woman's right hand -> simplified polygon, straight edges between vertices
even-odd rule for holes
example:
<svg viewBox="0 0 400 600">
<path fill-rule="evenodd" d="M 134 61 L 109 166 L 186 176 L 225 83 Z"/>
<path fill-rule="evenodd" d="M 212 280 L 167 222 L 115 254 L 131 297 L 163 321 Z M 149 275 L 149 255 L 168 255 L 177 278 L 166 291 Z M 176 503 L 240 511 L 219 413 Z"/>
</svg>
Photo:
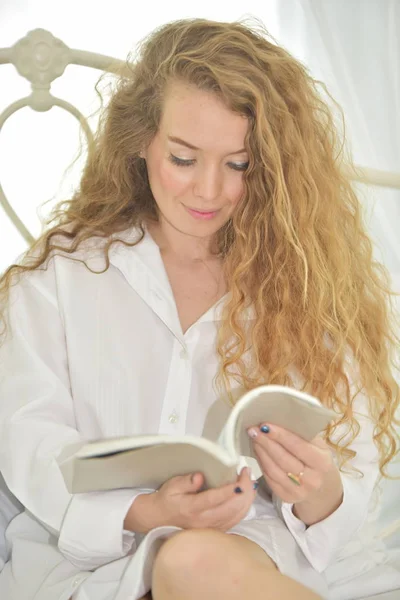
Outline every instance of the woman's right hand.
<svg viewBox="0 0 400 600">
<path fill-rule="evenodd" d="M 204 491 L 199 492 L 204 482 L 204 477 L 202 473 L 173 477 L 162 485 L 158 491 L 151 494 L 145 494 L 136 498 L 131 507 L 125 520 L 125 528 L 134 531 L 145 533 L 156 527 L 164 525 L 171 525 L 186 529 L 210 528 L 224 532 L 232 528 L 246 516 L 254 500 L 256 494 L 247 469 L 243 468 L 236 482 Z M 242 493 L 234 493 L 237 488 L 241 489 Z"/>
</svg>

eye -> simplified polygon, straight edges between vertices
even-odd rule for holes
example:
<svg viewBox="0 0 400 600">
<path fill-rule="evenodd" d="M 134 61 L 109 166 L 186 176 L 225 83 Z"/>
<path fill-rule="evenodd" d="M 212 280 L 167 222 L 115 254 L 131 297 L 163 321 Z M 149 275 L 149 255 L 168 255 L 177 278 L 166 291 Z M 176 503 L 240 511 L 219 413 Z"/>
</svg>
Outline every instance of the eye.
<svg viewBox="0 0 400 600">
<path fill-rule="evenodd" d="M 181 159 L 171 154 L 170 153 L 169 159 L 172 163 L 178 166 L 191 166 L 196 161 L 192 160 L 189 160 Z"/>
<path fill-rule="evenodd" d="M 230 168 L 237 171 L 244 171 L 248 168 L 249 164 L 249 162 L 245 162 L 247 163 L 229 163 Z"/>
<path fill-rule="evenodd" d="M 183 159 L 179 158 L 172 154 L 170 154 L 169 159 L 172 163 L 178 166 L 186 167 L 191 166 L 196 162 L 195 159 Z M 249 165 L 249 161 L 244 163 L 228 163 L 229 167 L 233 170 L 238 171 L 245 171 Z"/>
</svg>

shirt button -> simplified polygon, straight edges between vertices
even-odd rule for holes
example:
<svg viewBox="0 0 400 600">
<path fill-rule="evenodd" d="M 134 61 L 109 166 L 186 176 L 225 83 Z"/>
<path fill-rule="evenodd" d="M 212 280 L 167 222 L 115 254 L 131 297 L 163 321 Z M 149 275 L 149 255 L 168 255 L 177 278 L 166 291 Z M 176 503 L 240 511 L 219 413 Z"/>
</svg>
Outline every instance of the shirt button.
<svg viewBox="0 0 400 600">
<path fill-rule="evenodd" d="M 180 358 L 184 360 L 187 360 L 189 357 L 188 351 L 184 348 L 180 351 Z"/>
<path fill-rule="evenodd" d="M 169 416 L 169 419 L 168 419 L 170 423 L 175 423 L 180 419 L 175 411 Z"/>
</svg>

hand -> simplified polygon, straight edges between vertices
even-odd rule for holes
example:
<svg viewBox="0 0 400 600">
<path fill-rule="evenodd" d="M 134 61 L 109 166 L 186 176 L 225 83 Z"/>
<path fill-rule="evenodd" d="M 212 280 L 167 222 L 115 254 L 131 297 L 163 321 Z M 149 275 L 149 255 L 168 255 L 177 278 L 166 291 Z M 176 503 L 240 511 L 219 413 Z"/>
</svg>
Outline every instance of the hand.
<svg viewBox="0 0 400 600">
<path fill-rule="evenodd" d="M 184 529 L 209 528 L 216 529 L 224 532 L 230 529 L 244 518 L 253 503 L 256 494 L 248 470 L 244 467 L 235 483 L 199 492 L 204 482 L 204 476 L 200 473 L 194 473 L 192 482 L 190 475 L 174 477 L 165 483 L 155 495 L 155 501 L 161 514 L 165 525 L 175 525 Z M 243 491 L 240 493 L 234 493 L 239 487 Z"/>
<path fill-rule="evenodd" d="M 180 527 L 184 529 L 211 528 L 225 532 L 237 524 L 245 517 L 253 502 L 256 494 L 248 470 L 244 467 L 235 483 L 199 492 L 204 482 L 204 477 L 201 472 L 190 475 L 173 477 L 162 485 L 157 492 L 140 496 L 134 501 L 125 520 L 125 528 L 135 531 L 146 532 L 158 526 L 169 525 Z M 234 493 L 237 488 L 241 489 L 242 493 Z"/>
<path fill-rule="evenodd" d="M 329 516 L 341 503 L 343 495 L 343 488 L 340 473 L 333 460 L 332 454 L 326 442 L 319 436 L 308 442 L 291 432 L 279 426 L 264 423 L 248 429 L 248 434 L 252 438 L 254 450 L 264 477 L 270 488 L 283 502 L 294 504 L 293 513 L 309 525 Z M 261 430 L 262 425 L 266 428 L 267 432 Z"/>
</svg>

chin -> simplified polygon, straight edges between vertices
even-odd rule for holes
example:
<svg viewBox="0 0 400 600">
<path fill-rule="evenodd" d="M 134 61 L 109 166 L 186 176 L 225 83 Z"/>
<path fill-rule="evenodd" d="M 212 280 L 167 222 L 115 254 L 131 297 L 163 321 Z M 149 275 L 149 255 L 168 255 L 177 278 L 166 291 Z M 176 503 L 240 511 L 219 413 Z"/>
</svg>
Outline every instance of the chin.
<svg viewBox="0 0 400 600">
<path fill-rule="evenodd" d="M 207 237 L 211 236 L 215 234 L 226 224 L 227 220 L 225 218 L 224 220 L 216 219 L 217 220 L 205 221 L 201 221 L 193 223 L 180 223 L 178 227 L 180 231 L 185 232 L 188 234 L 199 237 Z"/>
<path fill-rule="evenodd" d="M 163 214 L 162 219 L 166 221 L 172 228 L 181 233 L 187 235 L 200 238 L 206 238 L 214 235 L 227 223 L 231 215 L 217 215 L 209 220 L 197 219 L 188 214 L 176 214 L 175 212 L 171 215 Z"/>
</svg>

